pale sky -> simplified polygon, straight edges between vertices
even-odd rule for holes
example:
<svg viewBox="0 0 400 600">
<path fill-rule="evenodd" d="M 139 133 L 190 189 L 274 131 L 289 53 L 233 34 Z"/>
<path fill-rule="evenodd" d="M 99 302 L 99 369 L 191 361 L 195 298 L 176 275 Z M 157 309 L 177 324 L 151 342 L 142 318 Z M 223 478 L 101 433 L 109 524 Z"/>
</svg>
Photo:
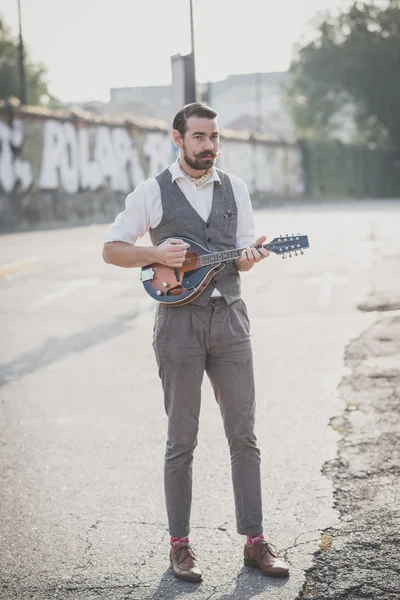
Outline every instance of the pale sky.
<svg viewBox="0 0 400 600">
<path fill-rule="evenodd" d="M 24 41 L 33 60 L 42 62 L 47 66 L 50 91 L 63 101 L 108 100 L 110 87 L 122 87 L 169 84 L 171 80 L 170 56 L 190 53 L 190 31 L 189 0 L 21 0 Z M 309 21 L 317 12 L 346 4 L 346 0 L 193 0 L 195 29 L 196 73 L 199 82 L 222 80 L 230 74 L 287 70 L 293 55 L 293 46 L 310 30 Z M 1 0 L 0 13 L 14 33 L 18 33 L 17 0 Z"/>
</svg>

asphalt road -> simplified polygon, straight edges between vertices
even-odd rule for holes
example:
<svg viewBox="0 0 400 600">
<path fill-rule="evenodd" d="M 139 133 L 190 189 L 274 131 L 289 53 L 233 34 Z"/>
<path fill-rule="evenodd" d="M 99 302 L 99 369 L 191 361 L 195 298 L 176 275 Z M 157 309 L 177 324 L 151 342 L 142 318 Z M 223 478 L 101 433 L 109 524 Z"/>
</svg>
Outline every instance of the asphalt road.
<svg viewBox="0 0 400 600">
<path fill-rule="evenodd" d="M 321 531 L 338 523 L 332 500 L 332 482 L 322 474 L 322 466 L 336 456 L 339 433 L 328 424 L 332 416 L 344 410 L 338 387 L 345 373 L 344 347 L 374 323 L 373 314 L 356 310 L 369 294 L 374 268 L 391 247 L 399 250 L 398 227 L 400 203 L 384 201 L 263 210 L 256 213 L 258 233 L 272 238 L 282 233 L 308 233 L 311 247 L 304 256 L 284 261 L 274 255 L 243 276 L 243 294 L 251 317 L 257 388 L 257 433 L 262 454 L 262 467 L 265 532 L 291 565 L 291 577 L 286 581 L 273 580 L 242 566 L 243 537 L 236 533 L 228 451 L 220 416 L 208 382 L 204 383 L 199 442 L 195 457 L 191 540 L 196 548 L 205 579 L 200 586 L 175 581 L 168 567 L 168 542 L 162 478 L 166 423 L 161 390 L 151 344 L 154 302 L 144 294 L 137 272 L 105 265 L 101 258 L 104 225 L 0 236 L 0 386 L 0 536 L 0 598 L 5 600 L 46 599 L 199 599 L 203 600 L 296 599 L 321 538 Z"/>
</svg>

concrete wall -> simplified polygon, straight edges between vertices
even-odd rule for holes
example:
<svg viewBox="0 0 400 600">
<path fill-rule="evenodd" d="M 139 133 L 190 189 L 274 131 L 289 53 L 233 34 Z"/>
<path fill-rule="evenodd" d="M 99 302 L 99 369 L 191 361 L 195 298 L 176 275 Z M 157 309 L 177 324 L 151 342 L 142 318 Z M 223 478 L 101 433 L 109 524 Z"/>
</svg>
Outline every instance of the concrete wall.
<svg viewBox="0 0 400 600">
<path fill-rule="evenodd" d="M 96 118 L 86 113 L 51 112 L 33 108 L 22 108 L 7 104 L 0 106 L 0 231 L 7 231 L 62 222 L 69 224 L 112 221 L 124 205 L 125 198 L 141 181 L 158 173 L 172 162 L 176 154 L 166 123 L 154 120 L 138 121 L 109 120 Z M 245 133 L 226 131 L 222 137 L 220 168 L 237 175 L 245 180 L 252 194 L 259 201 L 269 196 L 282 197 L 302 195 L 304 188 L 300 151 L 295 145 L 275 143 L 262 137 L 255 139 Z"/>
</svg>

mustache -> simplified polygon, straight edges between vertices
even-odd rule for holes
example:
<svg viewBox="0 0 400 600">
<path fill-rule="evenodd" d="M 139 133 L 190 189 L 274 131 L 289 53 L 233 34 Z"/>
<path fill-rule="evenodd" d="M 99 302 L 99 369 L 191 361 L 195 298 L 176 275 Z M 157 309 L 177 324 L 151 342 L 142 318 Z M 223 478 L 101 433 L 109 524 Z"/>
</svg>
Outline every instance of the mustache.
<svg viewBox="0 0 400 600">
<path fill-rule="evenodd" d="M 215 153 L 211 152 L 207 151 L 209 152 L 203 152 L 196 156 L 199 158 L 217 158 L 220 154 L 219 152 Z"/>
</svg>

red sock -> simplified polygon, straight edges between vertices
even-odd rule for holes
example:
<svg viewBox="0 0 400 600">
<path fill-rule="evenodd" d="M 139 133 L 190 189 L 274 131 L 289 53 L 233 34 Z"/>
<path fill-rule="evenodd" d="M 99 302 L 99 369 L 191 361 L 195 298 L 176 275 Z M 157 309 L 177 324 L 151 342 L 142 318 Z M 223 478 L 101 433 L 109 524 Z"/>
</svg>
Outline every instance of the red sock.
<svg viewBox="0 0 400 600">
<path fill-rule="evenodd" d="M 173 550 L 175 550 L 181 545 L 185 544 L 189 544 L 190 542 L 188 537 L 175 537 L 171 536 L 170 541 L 171 546 Z"/>
<path fill-rule="evenodd" d="M 246 544 L 248 547 L 252 547 L 257 543 L 264 540 L 264 535 L 262 534 L 258 534 L 260 535 L 247 536 L 246 543 Z"/>
</svg>

